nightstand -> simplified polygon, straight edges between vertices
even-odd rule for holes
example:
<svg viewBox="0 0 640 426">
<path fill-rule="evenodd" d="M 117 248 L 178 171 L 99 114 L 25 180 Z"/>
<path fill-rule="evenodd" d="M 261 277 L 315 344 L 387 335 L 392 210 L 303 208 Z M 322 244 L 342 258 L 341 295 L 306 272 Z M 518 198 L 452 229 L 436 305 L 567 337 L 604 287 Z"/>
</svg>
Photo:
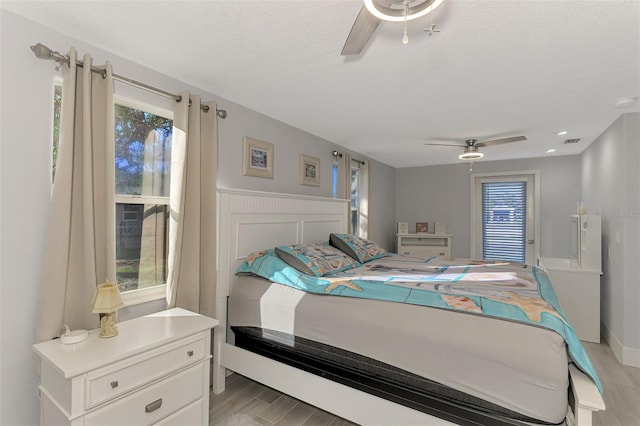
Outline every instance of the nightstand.
<svg viewBox="0 0 640 426">
<path fill-rule="evenodd" d="M 35 344 L 33 348 L 40 361 L 41 377 L 39 389 L 41 400 L 41 425 L 136 425 L 151 424 L 174 425 L 208 425 L 209 371 L 211 329 L 218 325 L 218 321 L 180 308 L 176 308 L 119 323 L 120 335 L 110 338 L 98 338 L 99 329 L 90 331 L 88 339 L 77 344 L 65 345 L 56 340 Z"/>
</svg>

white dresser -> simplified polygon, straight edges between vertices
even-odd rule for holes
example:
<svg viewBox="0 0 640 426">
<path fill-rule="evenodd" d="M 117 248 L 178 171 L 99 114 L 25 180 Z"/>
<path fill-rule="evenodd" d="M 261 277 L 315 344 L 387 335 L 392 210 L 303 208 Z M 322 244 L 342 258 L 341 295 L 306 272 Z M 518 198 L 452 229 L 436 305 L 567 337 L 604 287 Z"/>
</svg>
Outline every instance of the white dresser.
<svg viewBox="0 0 640 426">
<path fill-rule="evenodd" d="M 41 375 L 39 390 L 41 401 L 41 425 L 204 425 L 208 425 L 209 397 L 210 346 L 211 329 L 218 325 L 218 320 L 177 308 L 119 323 L 120 335 L 110 338 L 98 338 L 99 329 L 90 331 L 88 340 L 75 344 L 63 345 L 58 339 L 36 344 L 33 348 L 40 361 Z"/>
<path fill-rule="evenodd" d="M 451 248 L 452 234 L 426 234 L 397 234 L 397 252 L 402 255 L 426 258 L 435 256 L 449 258 L 451 257 Z"/>
</svg>

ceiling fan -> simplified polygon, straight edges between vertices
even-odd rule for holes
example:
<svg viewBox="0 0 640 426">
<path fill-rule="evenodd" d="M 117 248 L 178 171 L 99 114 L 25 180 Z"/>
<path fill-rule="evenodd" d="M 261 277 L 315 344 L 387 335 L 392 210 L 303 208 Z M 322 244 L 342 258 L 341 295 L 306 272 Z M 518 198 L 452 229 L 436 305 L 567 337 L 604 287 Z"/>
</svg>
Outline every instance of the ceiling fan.
<svg viewBox="0 0 640 426">
<path fill-rule="evenodd" d="M 494 146 L 509 143 L 527 140 L 526 136 L 516 136 L 512 137 L 495 139 L 479 142 L 475 139 L 469 139 L 465 140 L 464 144 L 427 143 L 424 145 L 433 146 L 445 146 L 460 147 L 464 149 L 464 152 L 458 156 L 459 159 L 464 160 L 475 160 L 483 158 L 484 154 L 478 150 L 480 148 Z"/>
<path fill-rule="evenodd" d="M 381 20 L 400 22 L 405 22 L 405 30 L 402 41 L 405 45 L 408 41 L 406 33 L 406 22 L 426 15 L 439 6 L 445 0 L 364 0 L 364 3 L 359 12 L 343 47 L 341 54 L 343 56 L 360 54 L 377 28 Z M 438 31 L 432 28 L 431 33 Z"/>
</svg>

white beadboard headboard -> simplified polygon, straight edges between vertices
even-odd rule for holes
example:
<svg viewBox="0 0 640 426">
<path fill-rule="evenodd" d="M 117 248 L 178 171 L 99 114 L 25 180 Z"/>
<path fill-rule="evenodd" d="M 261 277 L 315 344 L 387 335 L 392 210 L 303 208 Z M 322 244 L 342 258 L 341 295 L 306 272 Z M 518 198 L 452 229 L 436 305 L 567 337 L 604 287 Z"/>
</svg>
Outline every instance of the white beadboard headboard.
<svg viewBox="0 0 640 426">
<path fill-rule="evenodd" d="M 218 196 L 218 234 L 216 304 L 216 317 L 220 323 L 213 337 L 213 347 L 214 366 L 212 370 L 214 387 L 218 392 L 224 389 L 225 370 L 221 359 L 222 349 L 227 339 L 227 298 L 236 279 L 235 272 L 247 256 L 256 251 L 272 248 L 281 245 L 319 241 L 328 241 L 331 232 L 346 233 L 348 229 L 349 207 L 349 200 L 254 191 L 218 188 L 217 192 Z"/>
<path fill-rule="evenodd" d="M 232 189 L 218 189 L 218 279 L 216 296 L 219 302 L 227 297 L 235 278 L 234 274 L 241 262 L 251 253 L 281 245 L 319 241 L 328 241 L 331 232 L 346 233 L 348 228 L 349 200 Z M 218 308 L 217 315 L 222 314 Z"/>
</svg>

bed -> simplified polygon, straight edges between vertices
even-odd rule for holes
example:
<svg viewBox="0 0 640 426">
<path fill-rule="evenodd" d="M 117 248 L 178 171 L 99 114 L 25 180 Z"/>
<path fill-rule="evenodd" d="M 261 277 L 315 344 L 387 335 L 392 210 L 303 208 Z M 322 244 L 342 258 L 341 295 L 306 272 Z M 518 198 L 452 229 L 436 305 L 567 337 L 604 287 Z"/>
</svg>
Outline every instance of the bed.
<svg viewBox="0 0 640 426">
<path fill-rule="evenodd" d="M 516 322 L 459 314 L 448 310 L 345 297 L 327 297 L 248 276 L 238 276 L 234 273 L 252 253 L 271 247 L 327 240 L 331 233 L 345 233 L 347 226 L 347 202 L 342 200 L 219 189 L 219 242 L 217 308 L 219 320 L 226 325 L 214 337 L 214 393 L 223 391 L 226 369 L 239 373 L 302 400 L 360 424 L 527 424 L 531 422 L 554 424 L 566 414 L 569 424 L 590 425 L 592 411 L 605 409 L 600 393 L 591 379 L 567 360 L 565 342 L 555 332 L 539 327 L 528 327 Z M 477 374 L 478 366 L 470 366 L 464 358 L 456 358 L 461 348 L 471 348 L 485 366 L 479 370 L 492 376 L 491 387 L 477 387 L 487 376 Z M 439 374 L 453 368 L 463 372 L 456 377 Z M 393 353 L 393 349 L 411 344 L 412 350 Z M 373 261 L 389 264 L 399 258 L 385 258 Z M 512 379 L 528 369 L 532 371 L 529 376 Z M 450 327 L 424 327 L 425 324 L 446 324 Z M 545 387 L 553 390 L 544 395 L 535 393 Z M 522 356 L 535 351 L 533 360 Z M 514 374 L 499 374 L 501 368 Z M 425 334 L 432 342 L 424 343 Z M 473 330 L 452 333 L 452 330 Z M 502 336 L 511 336 L 508 343 Z M 373 336 L 375 340 L 358 336 Z M 500 388 L 503 395 L 495 395 Z"/>
</svg>

